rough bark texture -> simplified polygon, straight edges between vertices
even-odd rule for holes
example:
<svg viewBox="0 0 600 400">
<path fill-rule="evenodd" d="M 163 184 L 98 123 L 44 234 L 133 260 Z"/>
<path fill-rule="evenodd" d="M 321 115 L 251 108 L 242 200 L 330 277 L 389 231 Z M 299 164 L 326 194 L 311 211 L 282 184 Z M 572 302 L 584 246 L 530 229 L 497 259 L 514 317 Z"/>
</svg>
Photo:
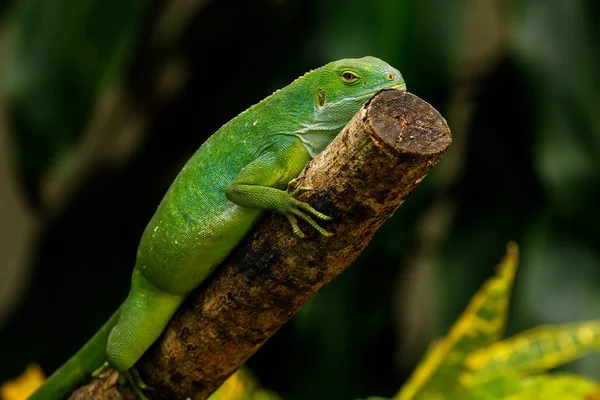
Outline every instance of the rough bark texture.
<svg viewBox="0 0 600 400">
<path fill-rule="evenodd" d="M 265 217 L 211 279 L 201 286 L 182 307 L 161 337 L 137 364 L 143 378 L 154 389 L 146 394 L 152 399 L 205 399 L 239 367 L 303 305 L 349 265 L 366 246 L 379 226 L 388 219 L 416 188 L 432 167 L 440 160 L 451 141 L 450 132 L 445 121 L 435 109 L 414 95 L 394 90 L 379 92 L 366 103 L 330 146 L 306 166 L 299 179 L 299 185 L 314 188 L 300 197 L 334 219 L 322 225 L 335 236 L 326 239 L 302 224 L 308 238 L 300 239 L 293 235 L 286 219 L 272 214 Z M 98 399 L 135 398 L 129 389 L 116 384 L 115 373 L 110 372 L 74 392 L 72 399 Z"/>
</svg>

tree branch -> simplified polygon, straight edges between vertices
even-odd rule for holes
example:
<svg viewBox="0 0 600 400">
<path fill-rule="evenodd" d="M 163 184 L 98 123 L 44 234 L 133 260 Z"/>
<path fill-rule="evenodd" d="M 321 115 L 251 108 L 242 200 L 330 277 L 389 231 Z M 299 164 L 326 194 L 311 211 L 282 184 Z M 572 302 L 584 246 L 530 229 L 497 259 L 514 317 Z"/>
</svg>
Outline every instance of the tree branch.
<svg viewBox="0 0 600 400">
<path fill-rule="evenodd" d="M 155 389 L 147 394 L 153 399 L 205 399 L 256 352 L 293 314 L 350 264 L 366 246 L 379 226 L 388 219 L 416 188 L 432 167 L 440 160 L 451 141 L 450 132 L 445 121 L 434 108 L 414 95 L 394 90 L 387 90 L 377 94 L 365 104 L 329 147 L 307 165 L 298 179 L 299 185 L 314 188 L 300 198 L 334 219 L 322 225 L 335 236 L 328 238 L 322 237 L 304 224 L 307 239 L 300 239 L 293 235 L 287 219 L 269 213 L 237 248 L 212 278 L 195 291 L 181 308 L 161 337 L 137 364 L 144 380 Z M 128 388 L 117 385 L 114 370 L 74 392 L 71 399 L 136 399 Z"/>
</svg>

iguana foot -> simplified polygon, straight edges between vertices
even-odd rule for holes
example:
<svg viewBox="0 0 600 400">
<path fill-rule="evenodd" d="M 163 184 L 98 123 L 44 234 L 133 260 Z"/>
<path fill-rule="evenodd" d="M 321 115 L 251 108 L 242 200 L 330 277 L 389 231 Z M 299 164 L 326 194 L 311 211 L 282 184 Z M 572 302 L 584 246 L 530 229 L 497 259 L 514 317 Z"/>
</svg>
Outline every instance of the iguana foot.
<svg viewBox="0 0 600 400">
<path fill-rule="evenodd" d="M 301 238 L 305 238 L 305 235 L 301 230 L 298 225 L 296 217 L 301 218 L 322 235 L 328 237 L 333 236 L 315 222 L 312 217 L 326 221 L 332 218 L 316 210 L 307 203 L 297 200 L 296 197 L 305 192 L 314 190 L 310 188 L 302 186 L 294 189 L 295 184 L 297 183 L 297 179 L 292 179 L 288 184 L 289 199 L 284 210 L 279 210 L 289 221 L 295 234 Z"/>
<path fill-rule="evenodd" d="M 142 400 L 147 400 L 147 398 L 143 395 L 142 390 L 151 389 L 141 378 L 136 368 L 133 367 L 126 371 L 119 371 L 118 383 L 123 384 L 129 383 L 132 388 L 138 397 Z M 105 362 L 104 364 L 93 372 L 91 377 L 96 378 L 103 374 L 110 366 L 108 362 Z"/>
<path fill-rule="evenodd" d="M 135 367 L 131 367 L 129 371 L 130 371 L 133 378 L 136 383 L 142 390 L 151 389 L 151 387 L 144 382 L 141 378 L 139 374 L 139 373 Z"/>
<path fill-rule="evenodd" d="M 133 367 L 128 370 L 124 371 L 119 371 L 119 381 L 121 381 L 123 377 L 131 387 L 140 400 L 150 400 L 143 394 L 142 390 L 150 387 L 144 383 L 141 379 L 136 369 Z"/>
<path fill-rule="evenodd" d="M 287 192 L 291 194 L 294 198 L 304 193 L 310 191 L 312 191 L 315 190 L 305 186 L 300 186 L 296 188 L 294 187 L 297 183 L 297 179 L 295 178 L 288 183 L 287 190 Z"/>
<path fill-rule="evenodd" d="M 108 362 L 105 362 L 103 365 L 91 373 L 92 378 L 97 378 L 101 375 L 108 369 L 110 368 L 110 366 Z"/>
</svg>

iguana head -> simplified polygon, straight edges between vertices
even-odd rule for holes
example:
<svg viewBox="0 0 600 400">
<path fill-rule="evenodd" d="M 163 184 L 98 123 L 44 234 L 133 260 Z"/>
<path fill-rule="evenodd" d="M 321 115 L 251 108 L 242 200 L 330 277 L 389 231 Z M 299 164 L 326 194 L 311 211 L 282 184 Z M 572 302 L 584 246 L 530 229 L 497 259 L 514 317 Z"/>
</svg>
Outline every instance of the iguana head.
<svg viewBox="0 0 600 400">
<path fill-rule="evenodd" d="M 318 72 L 315 81 L 316 87 L 313 87 L 317 120 L 322 121 L 341 122 L 344 126 L 358 110 L 363 103 L 381 89 L 394 88 L 406 91 L 406 85 L 400 72 L 378 58 L 368 56 L 363 58 L 353 59 L 342 59 L 328 64 L 313 72 Z"/>
<path fill-rule="evenodd" d="M 406 90 L 406 85 L 400 71 L 392 67 L 387 63 L 375 57 L 368 56 L 363 58 L 353 59 L 343 59 L 329 63 L 322 68 L 321 81 L 322 89 L 325 93 L 325 101 L 323 105 L 325 107 L 327 103 L 335 103 L 352 99 L 364 99 L 369 97 L 379 90 L 387 88 L 394 88 Z"/>
<path fill-rule="evenodd" d="M 359 109 L 363 103 L 381 89 L 394 88 L 405 91 L 406 85 L 400 72 L 385 62 L 377 58 L 368 56 L 356 59 L 343 59 L 332 62 L 305 75 L 305 88 L 314 101 L 313 116 L 302 121 L 303 128 L 296 134 L 301 138 L 312 157 L 316 156 L 337 134 L 350 120 Z"/>
</svg>

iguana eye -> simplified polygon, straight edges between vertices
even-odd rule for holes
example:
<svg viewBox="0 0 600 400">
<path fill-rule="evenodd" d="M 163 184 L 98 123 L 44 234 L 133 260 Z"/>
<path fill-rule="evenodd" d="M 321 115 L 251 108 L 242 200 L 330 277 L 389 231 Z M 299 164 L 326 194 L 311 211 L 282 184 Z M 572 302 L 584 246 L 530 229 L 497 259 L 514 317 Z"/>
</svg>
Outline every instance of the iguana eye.
<svg viewBox="0 0 600 400">
<path fill-rule="evenodd" d="M 393 81 L 394 79 L 394 75 L 390 73 L 386 75 L 386 77 L 388 81 Z"/>
<path fill-rule="evenodd" d="M 350 81 L 356 78 L 356 76 L 349 72 L 345 72 L 343 75 L 344 79 L 348 81 Z"/>
</svg>

